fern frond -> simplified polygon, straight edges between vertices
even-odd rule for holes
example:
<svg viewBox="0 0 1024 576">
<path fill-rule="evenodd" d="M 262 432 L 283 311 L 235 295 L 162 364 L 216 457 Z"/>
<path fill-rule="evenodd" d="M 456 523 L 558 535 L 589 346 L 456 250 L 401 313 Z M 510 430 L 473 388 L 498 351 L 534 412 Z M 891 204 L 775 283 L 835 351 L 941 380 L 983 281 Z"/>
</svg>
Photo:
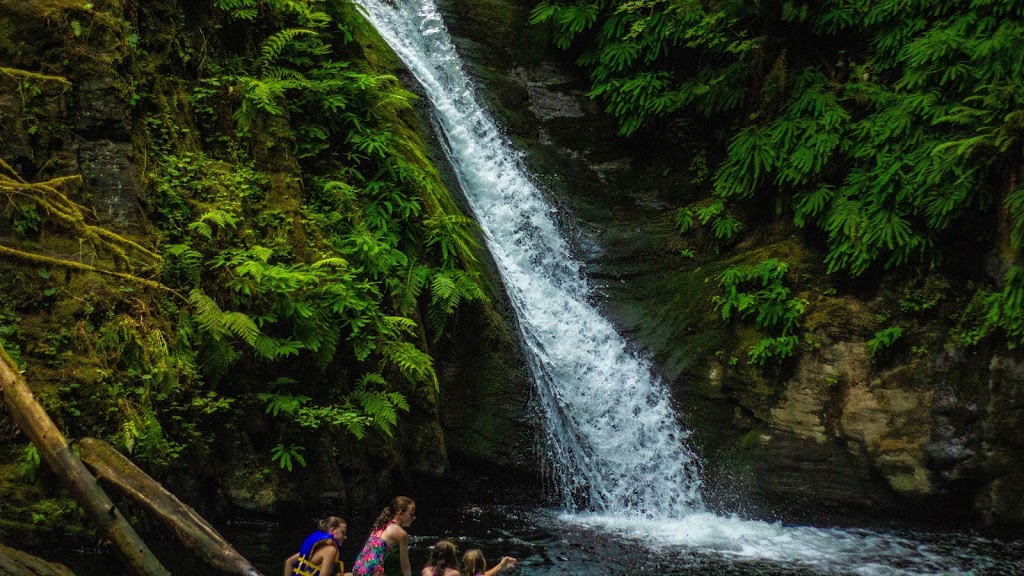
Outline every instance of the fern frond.
<svg viewBox="0 0 1024 576">
<path fill-rule="evenodd" d="M 348 263 L 345 259 L 338 257 L 328 257 L 330 258 L 325 258 L 311 264 L 310 267 L 315 270 L 325 267 L 331 267 L 344 269 L 348 267 Z"/>
<path fill-rule="evenodd" d="M 402 334 L 406 334 L 410 335 L 414 334 L 418 326 L 415 321 L 405 317 L 397 316 L 385 316 L 381 318 L 381 332 L 387 336 L 396 337 Z"/>
<path fill-rule="evenodd" d="M 1011 233 L 1011 244 L 1016 251 L 1024 248 L 1024 186 L 1017 186 L 1004 198 L 1004 205 L 1009 213 Z"/>
<path fill-rule="evenodd" d="M 440 304 L 443 310 L 447 313 L 451 313 L 457 305 L 459 300 L 460 294 L 453 279 L 442 271 L 437 271 L 433 276 L 431 282 L 431 295 L 433 304 Z"/>
<path fill-rule="evenodd" d="M 419 383 L 430 383 L 436 388 L 438 383 L 436 374 L 434 370 L 431 357 L 426 353 L 418 349 L 414 344 L 407 342 L 392 342 L 381 347 L 380 350 L 385 359 L 396 366 L 403 375 L 411 381 Z"/>
<path fill-rule="evenodd" d="M 255 322 L 246 314 L 239 312 L 225 312 L 222 317 L 223 325 L 226 330 L 240 338 L 248 344 L 255 347 L 261 335 L 261 333 Z"/>
<path fill-rule="evenodd" d="M 193 222 L 188 225 L 188 229 L 194 232 L 207 239 L 212 239 L 212 229 L 206 222 L 198 221 L 197 222 Z"/>
<path fill-rule="evenodd" d="M 200 217 L 200 221 L 205 222 L 212 222 L 222 228 L 229 227 L 234 228 L 237 226 L 238 218 L 234 215 L 221 209 L 214 209 L 205 213 Z"/>
<path fill-rule="evenodd" d="M 369 372 L 362 375 L 357 382 L 357 390 L 364 390 L 370 386 L 375 385 L 383 388 L 387 386 L 387 381 L 381 374 L 374 372 Z"/>
<path fill-rule="evenodd" d="M 261 48 L 262 59 L 268 63 L 275 61 L 296 38 L 302 35 L 317 35 L 315 31 L 303 28 L 287 28 L 279 31 L 273 34 L 264 41 Z"/>
<path fill-rule="evenodd" d="M 194 288 L 189 295 L 189 300 L 196 312 L 195 316 L 200 328 L 206 332 L 216 336 L 222 336 L 227 335 L 228 331 L 224 324 L 224 313 L 212 298 L 208 297 L 200 288 Z"/>
</svg>

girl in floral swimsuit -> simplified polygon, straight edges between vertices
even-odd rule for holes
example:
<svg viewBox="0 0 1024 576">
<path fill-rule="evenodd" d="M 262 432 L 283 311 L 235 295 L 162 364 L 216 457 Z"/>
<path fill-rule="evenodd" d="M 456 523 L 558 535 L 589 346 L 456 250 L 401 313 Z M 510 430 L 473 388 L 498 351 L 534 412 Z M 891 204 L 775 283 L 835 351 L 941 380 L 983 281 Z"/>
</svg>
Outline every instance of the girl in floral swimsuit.
<svg viewBox="0 0 1024 576">
<path fill-rule="evenodd" d="M 398 496 L 379 515 L 363 548 L 356 560 L 352 570 L 352 576 L 384 576 L 384 560 L 397 547 L 399 551 L 401 568 L 403 576 L 412 576 L 408 553 L 408 534 L 405 529 L 410 526 L 415 519 L 415 502 L 408 497 Z"/>
</svg>

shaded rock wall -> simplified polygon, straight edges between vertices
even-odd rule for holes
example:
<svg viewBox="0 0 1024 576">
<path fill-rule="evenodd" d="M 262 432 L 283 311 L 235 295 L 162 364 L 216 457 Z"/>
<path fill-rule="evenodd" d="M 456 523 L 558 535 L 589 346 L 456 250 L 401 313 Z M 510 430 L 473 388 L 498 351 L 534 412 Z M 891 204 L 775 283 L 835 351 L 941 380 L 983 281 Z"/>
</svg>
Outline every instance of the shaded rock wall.
<svg viewBox="0 0 1024 576">
<path fill-rule="evenodd" d="M 762 515 L 801 515 L 833 522 L 835 514 L 863 513 L 881 520 L 899 514 L 1018 530 L 1024 526 L 1020 429 L 1024 429 L 1020 398 L 1024 385 L 1019 352 L 995 349 L 986 341 L 967 349 L 950 334 L 971 296 L 969 281 L 990 282 L 979 268 L 938 272 L 914 284 L 898 276 L 863 285 L 827 275 L 814 242 L 781 223 L 751 231 L 742 244 L 715 255 L 709 249 L 694 257 L 682 253 L 685 248 L 710 248 L 710 243 L 684 243 L 674 227 L 675 209 L 704 196 L 709 182 L 701 135 L 664 130 L 625 141 L 615 135 L 615 126 L 585 94 L 588 85 L 567 55 L 553 49 L 544 29 L 526 24 L 533 2 L 510 0 L 441 1 L 447 21 L 470 71 L 509 137 L 528 153 L 526 159 L 561 211 L 564 225 L 596 286 L 601 309 L 652 361 L 671 387 L 682 421 L 694 431 L 692 440 L 703 456 L 709 500 L 716 506 Z M 795 360 L 762 369 L 747 363 L 746 350 L 761 337 L 750 326 L 724 325 L 711 303 L 721 271 L 730 266 L 775 257 L 789 263 L 796 294 L 809 301 L 804 341 Z M 878 331 L 896 322 L 908 327 L 898 345 L 873 356 L 868 343 Z M 905 305 L 916 298 L 932 299 L 928 308 Z"/>
</svg>

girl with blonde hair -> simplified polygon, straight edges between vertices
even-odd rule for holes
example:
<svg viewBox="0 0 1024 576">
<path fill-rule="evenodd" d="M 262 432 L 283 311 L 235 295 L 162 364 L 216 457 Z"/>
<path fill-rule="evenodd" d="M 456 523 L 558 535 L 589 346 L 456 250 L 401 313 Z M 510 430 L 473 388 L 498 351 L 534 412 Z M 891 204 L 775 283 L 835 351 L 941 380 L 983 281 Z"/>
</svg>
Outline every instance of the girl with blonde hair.
<svg viewBox="0 0 1024 576">
<path fill-rule="evenodd" d="M 500 559 L 497 565 L 488 570 L 486 561 L 481 550 L 477 549 L 471 549 L 466 551 L 463 557 L 463 572 L 464 576 L 495 576 L 501 572 L 516 567 L 517 559 L 509 556 L 505 556 Z"/>
<path fill-rule="evenodd" d="M 346 538 L 347 526 L 346 521 L 336 516 L 328 516 L 318 522 L 318 529 L 308 536 L 303 542 L 298 552 L 287 558 L 284 562 L 284 576 L 325 576 L 344 575 L 344 565 L 340 560 L 339 548 Z"/>
</svg>

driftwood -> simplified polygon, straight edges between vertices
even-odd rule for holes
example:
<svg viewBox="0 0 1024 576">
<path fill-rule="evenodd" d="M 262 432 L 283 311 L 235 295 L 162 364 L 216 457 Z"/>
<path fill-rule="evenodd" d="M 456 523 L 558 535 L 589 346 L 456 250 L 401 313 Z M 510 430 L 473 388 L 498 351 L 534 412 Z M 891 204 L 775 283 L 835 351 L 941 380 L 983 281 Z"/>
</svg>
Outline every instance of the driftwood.
<svg viewBox="0 0 1024 576">
<path fill-rule="evenodd" d="M 35 556 L 4 546 L 0 543 L 0 576 L 74 576 L 73 572 L 62 564 L 49 562 Z"/>
<path fill-rule="evenodd" d="M 208 522 L 120 453 L 103 441 L 92 438 L 86 438 L 77 442 L 82 460 L 100 479 L 110 483 L 150 511 L 173 530 L 183 544 L 208 565 L 226 574 L 245 576 L 262 576 L 260 572 L 228 543 Z"/>
<path fill-rule="evenodd" d="M 165 569 L 114 505 L 93 476 L 71 449 L 63 435 L 36 400 L 14 362 L 0 345 L 0 393 L 11 417 L 21 430 L 36 447 L 40 455 L 63 482 L 74 499 L 79 503 L 102 534 L 111 541 L 136 574 L 144 576 L 152 575 L 169 576 L 170 572 Z"/>
</svg>

